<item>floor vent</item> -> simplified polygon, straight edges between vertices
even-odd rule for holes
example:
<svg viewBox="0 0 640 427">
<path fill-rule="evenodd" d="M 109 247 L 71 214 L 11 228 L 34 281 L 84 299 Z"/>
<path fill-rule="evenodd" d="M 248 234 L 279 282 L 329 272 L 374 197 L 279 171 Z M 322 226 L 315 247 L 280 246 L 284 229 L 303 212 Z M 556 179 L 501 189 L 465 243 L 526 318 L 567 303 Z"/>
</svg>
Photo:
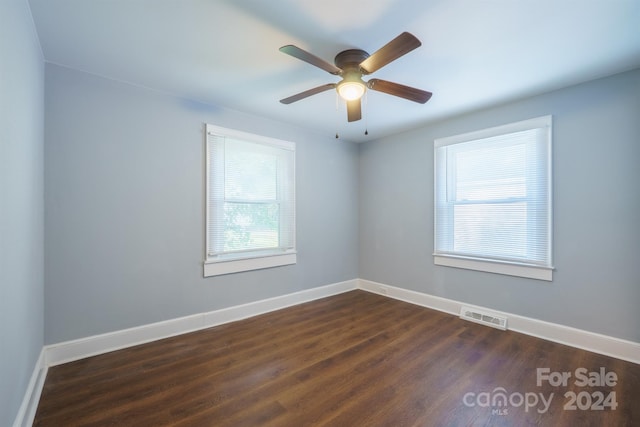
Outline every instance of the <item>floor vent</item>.
<svg viewBox="0 0 640 427">
<path fill-rule="evenodd" d="M 460 318 L 482 324 L 503 330 L 507 330 L 507 318 L 493 313 L 486 312 L 473 308 L 462 306 L 460 313 Z"/>
</svg>

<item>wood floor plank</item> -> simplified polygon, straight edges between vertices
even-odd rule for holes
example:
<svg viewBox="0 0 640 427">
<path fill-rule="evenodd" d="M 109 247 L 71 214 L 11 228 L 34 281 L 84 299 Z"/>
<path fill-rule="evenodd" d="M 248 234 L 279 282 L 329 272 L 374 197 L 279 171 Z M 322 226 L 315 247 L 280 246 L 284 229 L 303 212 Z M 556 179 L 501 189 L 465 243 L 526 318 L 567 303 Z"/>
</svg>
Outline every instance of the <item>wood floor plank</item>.
<svg viewBox="0 0 640 427">
<path fill-rule="evenodd" d="M 375 321 L 371 320 L 364 325 L 352 324 L 351 329 L 366 326 L 368 334 L 355 333 L 349 342 L 338 341 L 336 345 L 331 345 L 332 350 L 326 353 L 322 353 L 316 361 L 310 360 L 308 365 L 302 369 L 292 368 L 287 373 L 280 381 L 275 379 L 260 387 L 253 389 L 233 400 L 227 405 L 211 409 L 193 418 L 203 425 L 218 420 L 223 419 L 231 425 L 236 423 L 234 414 L 241 417 L 243 407 L 252 406 L 266 395 L 272 396 L 291 408 L 291 398 L 295 401 L 298 411 L 311 399 L 314 405 L 322 398 L 335 393 L 336 386 L 335 379 L 343 380 L 348 378 L 356 372 L 363 371 L 359 366 L 366 365 L 372 357 L 372 352 L 381 347 L 389 340 L 388 335 L 393 328 L 401 327 L 396 325 L 383 328 L 384 333 L 379 332 L 378 327 L 386 321 L 384 316 L 378 316 Z M 338 334 L 330 333 L 324 340 L 331 342 Z M 330 393 L 317 394 L 318 389 L 324 388 L 331 389 Z M 410 323 L 412 319 L 405 319 L 402 323 Z"/>
<path fill-rule="evenodd" d="M 354 291 L 235 322 L 50 368 L 45 382 L 34 426 L 317 426 L 635 426 L 640 425 L 640 365 L 626 362 L 509 331 L 502 331 L 458 319 L 450 315 L 361 291 Z M 618 380 L 614 386 L 580 386 L 575 384 L 576 368 L 584 368 L 589 373 L 604 371 L 616 373 Z M 548 368 L 550 372 L 570 372 L 572 377 L 565 387 L 537 381 L 537 368 Z M 614 392 L 618 407 L 599 410 L 584 409 L 587 401 L 596 399 Z M 580 395 L 582 409 L 567 409 L 567 392 Z M 513 399 L 502 406 L 496 396 L 501 392 Z M 547 407 L 533 402 L 534 397 L 550 399 Z M 484 404 L 484 399 L 494 399 L 494 404 Z"/>
</svg>

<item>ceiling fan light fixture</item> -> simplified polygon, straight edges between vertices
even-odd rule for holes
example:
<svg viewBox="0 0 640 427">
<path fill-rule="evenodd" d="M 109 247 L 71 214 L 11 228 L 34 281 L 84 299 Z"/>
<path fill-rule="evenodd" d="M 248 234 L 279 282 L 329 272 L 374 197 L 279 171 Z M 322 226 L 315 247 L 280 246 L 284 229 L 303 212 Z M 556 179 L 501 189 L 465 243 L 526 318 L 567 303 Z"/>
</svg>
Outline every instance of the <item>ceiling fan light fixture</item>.
<svg viewBox="0 0 640 427">
<path fill-rule="evenodd" d="M 336 88 L 340 97 L 346 101 L 354 101 L 361 98 L 366 89 L 364 82 L 360 78 L 352 80 L 344 80 L 340 82 Z"/>
</svg>

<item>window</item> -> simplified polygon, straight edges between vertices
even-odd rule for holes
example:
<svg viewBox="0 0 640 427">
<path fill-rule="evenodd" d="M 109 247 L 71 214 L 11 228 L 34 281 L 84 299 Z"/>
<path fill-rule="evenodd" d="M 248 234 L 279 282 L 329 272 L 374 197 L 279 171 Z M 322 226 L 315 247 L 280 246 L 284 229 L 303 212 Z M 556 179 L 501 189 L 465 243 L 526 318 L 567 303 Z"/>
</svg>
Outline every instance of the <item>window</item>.
<svg viewBox="0 0 640 427">
<path fill-rule="evenodd" d="M 551 164 L 551 115 L 476 132 L 435 140 L 435 241 L 434 264 L 552 281 Z"/>
<path fill-rule="evenodd" d="M 204 276 L 210 276 L 287 265 L 296 263 L 295 236 L 295 143 L 288 142 L 223 128 L 206 125 L 207 164 L 206 193 L 207 197 L 206 228 L 206 258 L 204 266 Z"/>
</svg>

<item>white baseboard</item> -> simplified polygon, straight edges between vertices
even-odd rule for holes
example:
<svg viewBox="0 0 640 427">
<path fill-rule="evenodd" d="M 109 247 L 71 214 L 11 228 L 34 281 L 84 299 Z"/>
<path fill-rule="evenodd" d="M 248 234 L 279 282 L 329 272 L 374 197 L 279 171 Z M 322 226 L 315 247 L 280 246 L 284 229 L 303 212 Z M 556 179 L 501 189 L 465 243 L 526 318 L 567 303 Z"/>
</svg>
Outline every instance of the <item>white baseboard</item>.
<svg viewBox="0 0 640 427">
<path fill-rule="evenodd" d="M 37 360 L 24 397 L 13 424 L 13 427 L 28 427 L 32 426 L 36 413 L 42 391 L 48 368 L 44 362 L 45 358 L 45 350 L 43 347 Z"/>
<path fill-rule="evenodd" d="M 462 306 L 470 304 L 362 279 L 355 279 L 347 281 L 323 286 L 285 295 L 204 313 L 196 314 L 184 317 L 61 343 L 45 346 L 43 366 L 53 366 L 96 355 L 235 321 L 276 310 L 356 289 L 360 289 L 458 316 Z M 640 343 L 630 341 L 504 312 L 493 311 L 509 318 L 508 329 L 529 335 L 640 364 Z M 481 310 L 490 310 L 481 306 L 472 306 Z"/>
<path fill-rule="evenodd" d="M 287 307 L 357 289 L 357 278 L 348 281 L 327 285 L 276 297 L 204 313 L 197 314 L 113 332 L 45 346 L 44 350 L 46 366 L 53 366 L 137 345 L 243 319 Z"/>
<path fill-rule="evenodd" d="M 457 315 L 462 304 L 456 301 L 423 293 L 396 287 L 367 280 L 358 279 L 358 289 L 367 291 L 417 305 L 433 309 L 451 314 Z"/>
<path fill-rule="evenodd" d="M 640 343 L 634 342 L 561 325 L 504 312 L 498 312 L 494 309 L 478 306 L 470 306 L 482 310 L 488 310 L 508 317 L 508 329 L 517 332 L 605 355 L 635 363 L 640 365 Z M 469 306 L 471 305 L 457 301 L 362 279 L 358 279 L 358 288 L 367 291 L 422 306 L 458 316 L 462 305 Z"/>
</svg>

